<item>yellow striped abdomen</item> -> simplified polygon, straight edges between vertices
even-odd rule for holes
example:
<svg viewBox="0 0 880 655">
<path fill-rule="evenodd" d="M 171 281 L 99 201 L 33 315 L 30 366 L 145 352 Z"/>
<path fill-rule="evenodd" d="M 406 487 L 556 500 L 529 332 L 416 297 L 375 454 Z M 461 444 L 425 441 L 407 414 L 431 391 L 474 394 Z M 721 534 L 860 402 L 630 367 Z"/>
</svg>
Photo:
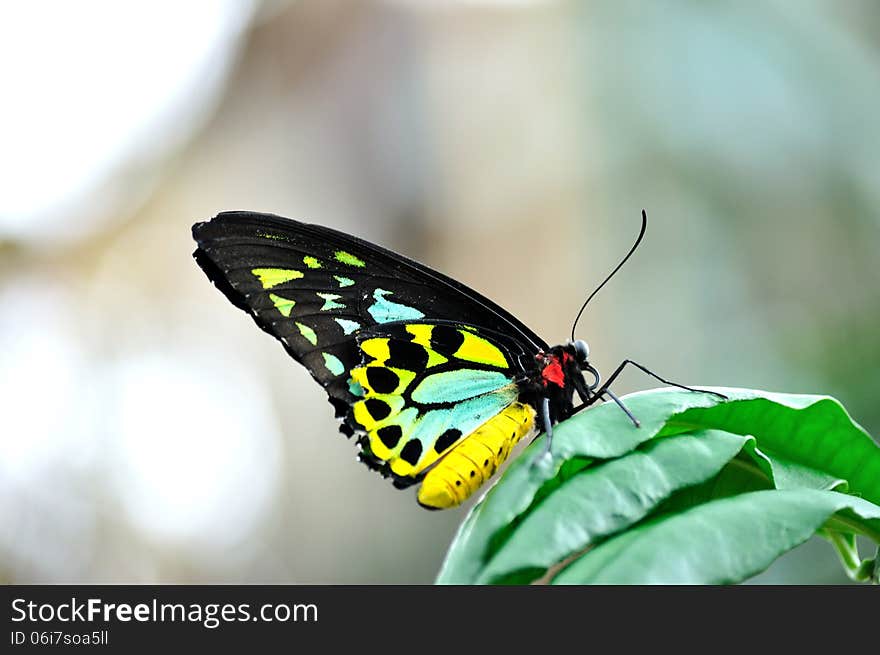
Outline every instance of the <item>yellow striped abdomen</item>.
<svg viewBox="0 0 880 655">
<path fill-rule="evenodd" d="M 418 491 L 418 502 L 428 509 L 444 509 L 459 505 L 476 491 L 483 483 L 489 479 L 507 458 L 513 448 L 534 427 L 536 411 L 529 405 L 517 402 L 512 404 L 480 426 L 447 453 L 425 476 Z"/>
</svg>

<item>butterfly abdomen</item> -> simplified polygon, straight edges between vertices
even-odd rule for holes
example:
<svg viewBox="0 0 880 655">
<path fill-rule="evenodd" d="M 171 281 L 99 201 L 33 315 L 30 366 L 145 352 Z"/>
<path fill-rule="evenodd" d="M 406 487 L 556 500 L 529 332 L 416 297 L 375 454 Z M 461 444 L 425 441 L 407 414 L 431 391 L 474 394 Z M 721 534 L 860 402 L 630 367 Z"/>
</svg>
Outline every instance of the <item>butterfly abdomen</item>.
<svg viewBox="0 0 880 655">
<path fill-rule="evenodd" d="M 515 402 L 479 427 L 450 451 L 426 474 L 418 491 L 418 503 L 429 509 L 445 509 L 459 505 L 469 497 L 486 481 L 491 477 L 507 458 L 514 447 L 534 427 L 536 412 L 531 405 Z"/>
</svg>

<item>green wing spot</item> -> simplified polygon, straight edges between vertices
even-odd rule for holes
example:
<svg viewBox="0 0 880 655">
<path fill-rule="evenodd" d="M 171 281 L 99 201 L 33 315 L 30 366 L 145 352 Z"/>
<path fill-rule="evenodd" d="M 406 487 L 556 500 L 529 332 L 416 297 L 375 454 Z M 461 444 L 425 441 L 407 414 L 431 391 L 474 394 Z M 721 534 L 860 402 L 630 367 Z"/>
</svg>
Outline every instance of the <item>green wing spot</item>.
<svg viewBox="0 0 880 655">
<path fill-rule="evenodd" d="M 326 367 L 333 375 L 337 376 L 342 375 L 345 371 L 345 367 L 341 360 L 332 354 L 325 352 L 322 354 Z"/>
<path fill-rule="evenodd" d="M 335 309 L 344 309 L 345 305 L 334 301 L 342 297 L 337 294 L 318 292 L 316 295 L 323 299 L 325 302 L 320 311 L 327 311 Z"/>
<path fill-rule="evenodd" d="M 424 318 L 424 313 L 414 308 L 388 300 L 385 296 L 394 294 L 390 291 L 382 289 L 375 289 L 373 296 L 375 301 L 367 310 L 368 312 L 377 323 L 384 323 L 405 320 L 412 320 Z"/>
<path fill-rule="evenodd" d="M 252 274 L 258 277 L 264 289 L 269 289 L 288 281 L 303 278 L 304 274 L 298 270 L 274 268 L 257 268 L 251 270 Z"/>
<path fill-rule="evenodd" d="M 455 403 L 469 398 L 478 397 L 499 390 L 512 382 L 511 378 L 504 374 L 499 372 L 470 369 L 460 369 L 438 373 L 425 377 L 411 393 L 411 398 L 418 403 L 429 404 Z"/>
<path fill-rule="evenodd" d="M 277 235 L 266 233 L 258 233 L 258 236 L 265 238 L 282 241 L 287 241 L 284 237 Z"/>
<path fill-rule="evenodd" d="M 355 280 L 342 276 L 334 275 L 333 277 L 336 279 L 340 286 L 340 288 L 344 288 L 355 284 Z"/>
<path fill-rule="evenodd" d="M 349 379 L 348 384 L 349 390 L 351 394 L 357 397 L 361 397 L 361 398 L 365 396 L 365 392 L 361 384 L 353 379 Z"/>
<path fill-rule="evenodd" d="M 352 254 L 342 250 L 334 252 L 335 259 L 340 262 L 349 265 L 361 268 L 364 268 L 366 265 L 364 261 Z"/>
<path fill-rule="evenodd" d="M 321 265 L 319 261 L 314 257 L 312 256 L 304 256 L 303 261 L 309 269 L 320 269 Z"/>
<path fill-rule="evenodd" d="M 284 298 L 275 294 L 269 294 L 269 297 L 273 302 L 276 308 L 284 317 L 289 318 L 296 301 Z"/>
<path fill-rule="evenodd" d="M 343 330 L 345 335 L 349 335 L 353 332 L 361 327 L 361 324 L 355 321 L 339 318 L 333 319 L 338 323 Z"/>
<path fill-rule="evenodd" d="M 314 330 L 308 326 L 298 322 L 296 324 L 302 336 L 307 340 L 314 346 L 318 345 L 317 344 L 317 336 Z"/>
</svg>

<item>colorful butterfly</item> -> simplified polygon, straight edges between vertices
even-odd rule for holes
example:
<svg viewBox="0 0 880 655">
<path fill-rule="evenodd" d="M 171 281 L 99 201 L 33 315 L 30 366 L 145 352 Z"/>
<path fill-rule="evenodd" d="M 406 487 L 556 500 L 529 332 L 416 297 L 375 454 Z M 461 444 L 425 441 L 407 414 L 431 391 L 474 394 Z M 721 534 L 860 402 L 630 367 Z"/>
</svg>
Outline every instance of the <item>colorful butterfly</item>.
<svg viewBox="0 0 880 655">
<path fill-rule="evenodd" d="M 574 413 L 573 395 L 576 391 L 584 406 L 609 395 L 637 422 L 607 387 L 629 361 L 624 362 L 601 388 L 597 371 L 588 363 L 589 349 L 582 339 L 551 347 L 503 308 L 459 282 L 403 256 L 341 232 L 272 215 L 248 212 L 223 212 L 211 220 L 193 225 L 196 262 L 232 303 L 250 314 L 261 328 L 281 341 L 290 356 L 305 366 L 326 391 L 347 436 L 357 435 L 361 460 L 402 488 L 421 482 L 417 501 L 429 509 L 451 508 L 463 502 L 494 474 L 520 439 L 534 430 L 552 434 L 552 425 Z M 588 385 L 584 372 L 594 377 Z"/>
</svg>

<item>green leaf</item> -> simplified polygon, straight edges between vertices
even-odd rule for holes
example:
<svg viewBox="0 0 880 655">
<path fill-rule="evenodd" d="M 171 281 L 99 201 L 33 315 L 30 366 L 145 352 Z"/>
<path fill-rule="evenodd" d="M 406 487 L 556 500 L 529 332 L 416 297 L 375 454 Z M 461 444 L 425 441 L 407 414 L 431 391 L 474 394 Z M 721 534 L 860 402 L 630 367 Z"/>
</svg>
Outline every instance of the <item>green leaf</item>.
<svg viewBox="0 0 880 655">
<path fill-rule="evenodd" d="M 706 502 L 747 492 L 774 488 L 772 477 L 762 474 L 754 460 L 760 456 L 755 448 L 750 454 L 745 448 L 739 455 L 726 464 L 718 474 L 702 483 L 676 491 L 655 509 L 655 513 L 660 514 L 677 513 Z"/>
<path fill-rule="evenodd" d="M 703 504 L 682 513 L 657 519 L 603 543 L 567 567 L 554 578 L 553 584 L 726 584 L 740 582 L 762 571 L 780 555 L 805 541 L 836 513 L 847 509 L 863 519 L 880 519 L 880 507 L 862 499 L 838 492 L 804 489 L 755 491 Z"/>
<path fill-rule="evenodd" d="M 717 474 L 725 464 L 741 450 L 748 438 L 719 431 L 706 431 L 654 440 L 627 455 L 587 469 L 563 483 L 558 489 L 526 516 L 505 545 L 486 565 L 477 579 L 477 583 L 493 583 L 520 569 L 535 569 L 542 572 L 572 554 L 582 550 L 600 538 L 628 527 L 645 517 L 650 511 L 675 490 L 701 482 Z"/>
<path fill-rule="evenodd" d="M 814 484 L 822 484 L 831 487 L 844 480 L 848 482 L 849 492 L 880 504 L 880 448 L 835 399 L 825 396 L 781 394 L 742 390 L 719 390 L 737 398 L 735 402 L 721 403 L 711 407 L 696 406 L 670 419 L 665 429 L 672 431 L 712 428 L 754 436 L 761 451 L 771 459 L 781 463 L 774 472 L 778 488 L 796 488 L 802 485 L 806 476 L 812 474 Z"/>
<path fill-rule="evenodd" d="M 716 389 L 731 398 L 725 402 L 710 394 L 665 389 L 628 395 L 623 400 L 643 424 L 637 429 L 613 403 L 592 407 L 555 427 L 551 459 L 542 458 L 544 439 L 537 440 L 518 458 L 472 510 L 461 526 L 436 582 L 459 584 L 494 581 L 521 582 L 539 576 L 549 565 L 583 550 L 585 530 L 595 539 L 628 529 L 645 512 L 675 513 L 718 498 L 774 486 L 780 489 L 847 490 L 874 501 L 880 494 L 880 449 L 834 399 L 818 396 L 789 395 L 739 389 Z M 593 520 L 615 512 L 613 494 L 592 496 L 590 505 L 556 498 L 558 494 L 573 494 L 572 482 L 618 462 L 618 475 L 643 459 L 623 457 L 646 443 L 705 429 L 754 436 L 746 441 L 738 456 L 725 462 L 706 478 L 690 479 L 680 469 L 681 479 L 670 480 L 667 495 L 651 501 L 601 531 L 589 526 L 570 527 L 587 515 Z M 839 534 L 863 533 L 880 542 L 880 520 L 842 511 L 835 520 Z M 632 477 L 631 493 L 649 498 L 656 489 L 637 489 L 639 477 Z M 653 443 L 640 449 L 642 455 L 656 447 Z"/>
<path fill-rule="evenodd" d="M 556 426 L 553 441 L 553 461 L 544 466 L 537 465 L 545 448 L 544 439 L 537 439 L 515 460 L 508 466 L 504 474 L 471 511 L 460 527 L 437 579 L 438 584 L 467 584 L 472 583 L 492 553 L 490 549 L 494 535 L 507 527 L 531 505 L 542 486 L 558 475 L 565 462 L 578 458 L 602 459 L 620 456 L 653 437 L 665 424 L 669 417 L 694 406 L 714 405 L 718 400 L 714 395 L 681 391 L 628 396 L 626 401 L 642 422 L 641 428 L 635 428 L 616 406 L 608 404 L 593 407 Z"/>
</svg>

